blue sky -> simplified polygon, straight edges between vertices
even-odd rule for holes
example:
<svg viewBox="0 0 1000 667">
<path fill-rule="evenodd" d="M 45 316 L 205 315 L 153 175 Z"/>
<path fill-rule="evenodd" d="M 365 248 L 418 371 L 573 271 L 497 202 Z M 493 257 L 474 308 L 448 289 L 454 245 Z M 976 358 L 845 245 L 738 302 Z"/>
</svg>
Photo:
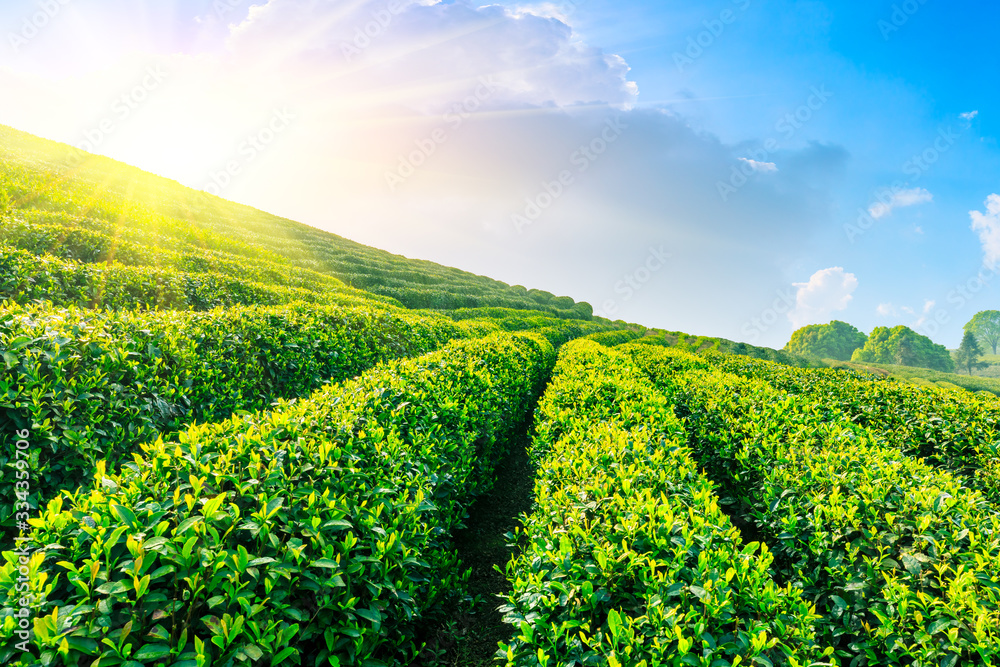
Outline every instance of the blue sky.
<svg viewBox="0 0 1000 667">
<path fill-rule="evenodd" d="M 990 267 L 1000 252 L 1000 133 L 997 76 L 1000 54 L 993 45 L 1000 8 L 976 2 L 764 2 L 760 0 L 673 2 L 436 3 L 431 0 L 284 0 L 32 1 L 14 0 L 0 6 L 0 122 L 110 155 L 177 180 L 401 254 L 428 259 L 588 301 L 607 315 L 654 326 L 781 347 L 797 325 L 842 318 L 863 330 L 905 323 L 954 348 L 975 311 L 1000 307 Z"/>
</svg>

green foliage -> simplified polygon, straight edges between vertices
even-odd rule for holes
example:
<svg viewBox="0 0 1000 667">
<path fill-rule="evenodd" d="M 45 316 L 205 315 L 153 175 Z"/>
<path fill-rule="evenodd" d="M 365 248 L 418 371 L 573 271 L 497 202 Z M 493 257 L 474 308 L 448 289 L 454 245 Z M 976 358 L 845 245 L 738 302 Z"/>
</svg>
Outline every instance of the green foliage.
<svg viewBox="0 0 1000 667">
<path fill-rule="evenodd" d="M 993 310 L 979 312 L 965 325 L 964 331 L 973 333 L 978 340 L 983 345 L 988 346 L 992 349 L 992 353 L 996 356 L 998 345 L 1000 342 L 1000 311 Z"/>
<path fill-rule="evenodd" d="M 553 345 L 557 348 L 571 341 L 584 336 L 593 331 L 595 327 L 585 325 L 589 324 L 572 321 L 565 321 L 557 324 L 530 330 L 544 337 Z"/>
<path fill-rule="evenodd" d="M 784 349 L 792 354 L 844 361 L 850 360 L 855 350 L 864 347 L 868 337 L 851 325 L 840 321 L 832 321 L 825 325 L 809 325 L 799 329 L 793 333 L 789 342 Z"/>
<path fill-rule="evenodd" d="M 381 299 L 346 287 L 319 293 L 305 288 L 257 283 L 216 273 L 188 273 L 168 268 L 99 263 L 87 264 L 46 255 L 36 256 L 24 250 L 15 249 L 0 243 L 0 299 L 21 303 L 32 301 L 47 301 L 59 306 L 132 310 L 168 309 L 175 310 L 208 310 L 213 308 L 249 305 L 278 305 L 301 301 L 318 304 L 363 305 L 370 306 L 378 304 Z M 383 305 L 388 306 L 393 302 L 382 300 Z"/>
<path fill-rule="evenodd" d="M 545 305 L 551 303 L 554 298 L 555 300 L 555 295 L 547 291 L 535 289 L 529 289 L 527 295 L 539 304 Z"/>
<path fill-rule="evenodd" d="M 719 351 L 741 356 L 770 361 L 789 366 L 806 368 L 823 366 L 823 364 L 814 357 L 803 356 L 786 351 L 750 345 L 745 343 L 733 343 L 725 340 L 719 347 Z"/>
<path fill-rule="evenodd" d="M 686 433 L 667 402 L 638 372 L 626 356 L 587 340 L 564 346 L 553 379 L 539 407 L 531 456 L 537 461 L 536 507 L 517 536 L 523 550 L 507 567 L 513 590 L 504 609 L 517 634 L 496 656 L 510 666 L 581 665 L 808 665 L 823 655 L 812 639 L 813 610 L 794 588 L 777 586 L 769 575 L 772 558 L 767 548 L 755 543 L 743 546 L 739 533 L 720 510 L 712 485 L 701 473 L 683 443 Z"/>
<path fill-rule="evenodd" d="M 564 318 L 541 311 L 524 311 L 506 308 L 466 308 L 448 313 L 455 320 L 461 322 L 470 322 L 491 323 L 506 331 L 532 331 L 538 333 L 546 338 L 557 347 L 577 338 L 584 337 L 591 334 L 619 330 L 618 325 L 604 323 L 597 321 L 584 321 Z"/>
<path fill-rule="evenodd" d="M 861 364 L 847 363 L 842 367 L 859 369 L 869 372 L 876 372 L 903 381 L 924 386 L 941 386 L 945 383 L 958 386 L 969 392 L 988 392 L 994 395 L 1000 396 L 1000 378 L 963 375 L 955 373 L 946 373 L 921 368 L 880 364 Z"/>
<path fill-rule="evenodd" d="M 553 348 L 539 337 L 519 334 L 466 342 L 424 357 L 385 364 L 346 384 L 321 390 L 308 400 L 281 404 L 274 412 L 243 415 L 221 423 L 193 426 L 172 442 L 157 441 L 115 475 L 99 466 L 92 487 L 50 501 L 34 524 L 41 545 L 30 566 L 40 575 L 30 579 L 35 638 L 43 662 L 73 666 L 99 664 L 262 665 L 360 665 L 415 664 L 423 644 L 419 624 L 440 615 L 462 591 L 464 576 L 450 540 L 473 497 L 488 489 L 511 428 L 527 415 L 554 362 Z M 8 551 L 0 577 L 8 608 L 17 605 L 18 558 Z M 26 665 L 31 662 L 7 640 L 0 651 L 0 663 Z M 0 637 L 11 638 L 15 625 L 11 610 L 0 623 Z"/>
<path fill-rule="evenodd" d="M 700 463 L 720 479 L 731 496 L 742 500 L 757 529 L 775 546 L 782 574 L 810 600 L 815 600 L 821 619 L 816 623 L 817 639 L 834 645 L 843 664 L 914 665 L 995 664 L 1000 651 L 1000 555 L 996 547 L 1000 517 L 980 493 L 966 489 L 958 478 L 882 444 L 883 433 L 852 422 L 852 417 L 827 401 L 789 395 L 762 381 L 695 367 L 693 359 L 677 363 L 678 352 L 634 347 L 633 355 L 686 418 L 690 443 Z"/>
<path fill-rule="evenodd" d="M 187 188 L 123 164 L 0 126 L 0 215 L 8 216 L 1 227 L 23 226 L 7 232 L 8 241 L 44 254 L 52 252 L 87 263 L 110 260 L 189 273 L 201 273 L 207 262 L 217 274 L 272 286 L 304 286 L 298 279 L 300 271 L 310 282 L 335 280 L 414 309 L 429 308 L 450 310 L 469 307 L 507 307 L 530 310 L 539 308 L 560 318 L 591 320 L 591 305 L 537 290 L 525 291 L 488 278 L 425 261 L 411 260 Z M 284 276 L 283 282 L 262 278 L 262 273 Z M 60 302 L 56 295 L 24 296 Z M 246 264 L 248 279 L 237 272 L 242 263 Z"/>
<path fill-rule="evenodd" d="M 586 339 L 591 340 L 607 347 L 612 347 L 632 342 L 641 337 L 643 335 L 638 331 L 627 329 L 617 330 L 594 333 L 584 337 Z"/>
<path fill-rule="evenodd" d="M 150 231 L 134 229 L 104 221 L 57 212 L 30 210 L 22 213 L 23 218 L 5 218 L 0 229 L 0 241 L 40 256 L 49 255 L 82 263 L 117 263 L 132 266 L 168 267 L 184 273 L 213 273 L 273 286 L 296 287 L 319 293 L 332 290 L 359 293 L 347 288 L 343 282 L 327 274 L 252 257 L 235 257 L 230 253 L 189 245 L 179 252 L 171 247 L 178 241 Z"/>
<path fill-rule="evenodd" d="M 934 343 L 928 338 L 917 333 L 907 327 L 901 325 L 893 328 L 877 327 L 871 334 L 863 348 L 856 350 L 852 356 L 852 361 L 862 363 L 878 363 L 920 367 L 947 372 L 954 372 L 955 366 L 950 354 L 945 347 Z"/>
<path fill-rule="evenodd" d="M 955 362 L 959 368 L 966 370 L 971 377 L 973 370 L 985 368 L 988 364 L 980 360 L 983 353 L 977 341 L 976 336 L 972 331 L 966 330 L 959 348 L 956 353 L 955 358 Z"/>
<path fill-rule="evenodd" d="M 568 310 L 559 312 L 561 317 L 565 312 L 567 317 L 574 319 L 591 320 L 593 317 L 593 309 L 592 305 L 586 302 L 577 302 L 571 306 Z"/>
<path fill-rule="evenodd" d="M 275 400 L 306 395 L 324 384 L 353 377 L 384 359 L 427 353 L 454 338 L 468 336 L 468 327 L 447 319 L 371 310 L 299 305 L 274 308 L 250 307 L 200 313 L 176 312 L 120 313 L 5 304 L 0 309 L 0 349 L 4 350 L 0 374 L 0 465 L 7 469 L 15 463 L 15 431 L 28 428 L 32 431 L 34 476 L 32 505 L 55 496 L 60 489 L 74 489 L 102 460 L 112 467 L 143 443 L 195 421 L 216 421 L 236 412 L 265 409 Z M 0 492 L 13 497 L 14 474 L 0 480 Z M 10 521 L 11 503 L 0 506 L 0 521 Z"/>
<path fill-rule="evenodd" d="M 530 415 L 562 345 L 558 369 L 537 411 L 531 454 L 537 469 L 535 507 L 513 539 L 521 549 L 506 570 L 513 586 L 503 609 L 514 635 L 496 656 L 511 667 L 609 665 L 613 667 L 885 665 L 951 667 L 1000 663 L 1000 452 L 1000 398 L 959 392 L 956 385 L 999 392 L 997 381 L 938 373 L 955 369 L 946 350 L 905 327 L 875 329 L 870 340 L 842 321 L 798 330 L 784 351 L 596 319 L 589 304 L 377 250 L 0 126 L 0 299 L 0 416 L 1 518 L 7 531 L 27 516 L 38 550 L 24 561 L 8 550 L 1 559 L 0 664 L 84 667 L 272 667 L 424 665 L 441 646 L 439 634 L 468 602 L 467 577 L 452 541 L 474 499 L 490 489 L 514 430 Z M 1000 313 L 985 310 L 970 321 L 959 359 L 967 370 L 977 361 L 976 339 L 997 349 Z M 927 388 L 852 371 L 808 369 L 822 356 L 869 364 L 914 364 L 890 369 Z M 33 655 L 14 648 L 22 598 L 30 608 Z"/>
<path fill-rule="evenodd" d="M 994 395 L 976 395 L 963 391 L 945 391 L 930 383 L 924 388 L 873 375 L 843 370 L 798 370 L 764 362 L 739 361 L 733 358 L 713 357 L 711 361 L 715 367 L 748 379 L 759 379 L 782 391 L 820 403 L 827 409 L 829 418 L 835 420 L 845 417 L 877 435 L 882 442 L 907 454 L 944 467 L 962 476 L 966 484 L 979 490 L 994 502 L 1000 502 L 1000 452 L 996 451 L 995 443 L 1000 433 L 1000 405 Z"/>
<path fill-rule="evenodd" d="M 736 342 L 725 339 L 703 336 L 693 336 L 680 332 L 663 332 L 656 330 L 648 330 L 644 336 L 635 341 L 640 344 L 675 348 L 682 351 L 697 353 L 715 351 L 773 361 L 791 366 L 802 367 L 824 366 L 817 359 L 792 354 L 786 351 L 755 346 L 741 342 Z"/>
<path fill-rule="evenodd" d="M 551 312 L 538 310 L 526 310 L 498 307 L 490 307 L 488 308 L 467 308 L 455 310 L 447 313 L 453 320 L 460 321 L 475 319 L 487 319 L 496 321 L 506 330 L 512 331 L 551 325 L 554 319 Z"/>
</svg>

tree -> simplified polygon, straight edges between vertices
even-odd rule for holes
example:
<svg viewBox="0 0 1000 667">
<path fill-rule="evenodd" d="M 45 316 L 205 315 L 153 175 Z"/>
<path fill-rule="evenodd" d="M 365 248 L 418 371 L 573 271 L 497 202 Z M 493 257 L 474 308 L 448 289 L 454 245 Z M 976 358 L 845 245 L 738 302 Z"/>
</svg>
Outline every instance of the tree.
<svg viewBox="0 0 1000 667">
<path fill-rule="evenodd" d="M 955 356 L 955 360 L 959 367 L 967 370 L 971 377 L 973 369 L 987 368 L 988 364 L 979 360 L 983 353 L 973 332 L 969 330 L 966 330 L 959 348 Z"/>
<path fill-rule="evenodd" d="M 979 312 L 965 325 L 964 330 L 967 332 L 972 332 L 981 344 L 991 347 L 994 355 L 997 355 L 997 349 L 1000 344 L 1000 311 L 993 310 Z"/>
<path fill-rule="evenodd" d="M 901 336 L 893 354 L 895 364 L 905 366 L 915 366 L 919 365 L 917 356 L 914 347 L 912 339 L 907 336 Z"/>
<path fill-rule="evenodd" d="M 857 362 L 891 364 L 928 368 L 945 372 L 955 372 L 955 363 L 945 346 L 936 344 L 928 338 L 919 334 L 905 326 L 898 326 L 893 328 L 877 327 L 872 333 L 863 347 L 854 351 L 851 359 Z"/>
<path fill-rule="evenodd" d="M 833 321 L 825 325 L 809 325 L 799 329 L 793 333 L 791 339 L 784 349 L 788 352 L 804 356 L 812 356 L 845 361 L 850 360 L 854 351 L 866 343 L 867 337 L 852 325 L 839 321 Z"/>
</svg>

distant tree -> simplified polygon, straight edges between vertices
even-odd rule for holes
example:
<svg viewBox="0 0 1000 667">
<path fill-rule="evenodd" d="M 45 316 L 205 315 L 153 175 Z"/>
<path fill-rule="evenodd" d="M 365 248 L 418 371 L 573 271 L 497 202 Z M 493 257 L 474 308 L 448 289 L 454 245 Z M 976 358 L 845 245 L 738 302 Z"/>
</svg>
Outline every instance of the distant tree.
<svg viewBox="0 0 1000 667">
<path fill-rule="evenodd" d="M 900 338 L 893 355 L 896 365 L 907 366 L 914 366 L 918 365 L 913 343 L 910 337 L 904 336 Z"/>
<path fill-rule="evenodd" d="M 854 351 L 864 346 L 868 337 L 850 324 L 839 321 L 833 321 L 828 324 L 822 325 L 809 325 L 794 332 L 789 342 L 784 349 L 793 354 L 846 361 L 850 360 Z"/>
<path fill-rule="evenodd" d="M 971 331 L 982 345 L 986 345 L 992 348 L 993 354 L 997 355 L 997 349 L 1000 344 L 1000 311 L 994 310 L 980 311 L 965 325 L 964 329 L 967 333 Z"/>
<path fill-rule="evenodd" d="M 868 338 L 864 346 L 853 353 L 852 360 L 857 362 L 891 364 L 928 368 L 945 372 L 955 372 L 955 363 L 947 349 L 905 326 L 898 326 L 893 328 L 877 327 Z"/>
<path fill-rule="evenodd" d="M 977 341 L 976 337 L 972 331 L 966 329 L 961 344 L 955 356 L 955 361 L 960 368 L 966 369 L 970 377 L 974 369 L 986 368 L 989 364 L 979 360 L 983 353 Z"/>
</svg>

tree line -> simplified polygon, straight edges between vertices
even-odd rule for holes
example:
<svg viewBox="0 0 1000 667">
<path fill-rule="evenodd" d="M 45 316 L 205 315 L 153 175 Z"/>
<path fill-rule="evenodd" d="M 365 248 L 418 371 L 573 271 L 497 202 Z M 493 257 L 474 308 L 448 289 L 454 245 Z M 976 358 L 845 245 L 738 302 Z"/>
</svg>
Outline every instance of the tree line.
<svg viewBox="0 0 1000 667">
<path fill-rule="evenodd" d="M 790 353 L 833 360 L 921 367 L 946 372 L 962 371 L 971 375 L 973 371 L 989 365 L 981 360 L 986 348 L 995 355 L 1000 344 L 1000 311 L 991 310 L 977 313 L 964 327 L 963 341 L 954 355 L 945 347 L 905 326 L 876 327 L 869 336 L 848 323 L 834 320 L 829 323 L 808 325 L 795 331 L 784 349 Z"/>
</svg>

